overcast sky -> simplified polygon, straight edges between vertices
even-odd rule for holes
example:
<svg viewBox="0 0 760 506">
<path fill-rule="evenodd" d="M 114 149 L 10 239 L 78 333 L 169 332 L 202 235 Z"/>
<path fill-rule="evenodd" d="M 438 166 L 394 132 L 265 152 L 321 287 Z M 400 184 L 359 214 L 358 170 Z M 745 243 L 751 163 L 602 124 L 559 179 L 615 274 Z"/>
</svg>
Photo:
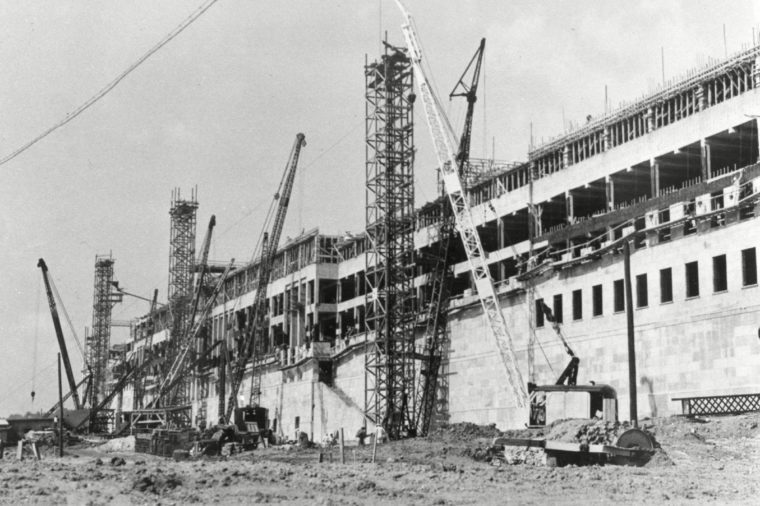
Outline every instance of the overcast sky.
<svg viewBox="0 0 760 506">
<path fill-rule="evenodd" d="M 183 33 L 154 55 L 93 107 L 0 169 L 0 415 L 49 408 L 57 395 L 55 360 L 57 346 L 36 259 L 45 258 L 80 340 L 91 323 L 95 255 L 113 252 L 116 277 L 127 291 L 149 296 L 156 287 L 166 299 L 169 246 L 169 208 L 172 189 L 179 186 L 185 196 L 198 186 L 198 243 L 211 214 L 218 216 L 211 258 L 249 260 L 296 134 L 304 131 L 308 145 L 303 151 L 284 237 L 318 226 L 325 234 L 364 229 L 364 61 L 379 54 L 380 35 L 387 31 L 389 41 L 402 46 L 401 17 L 391 0 L 257 2 L 250 0 L 221 0 Z M 490 156 L 494 145 L 496 159 L 526 160 L 532 122 L 536 140 L 561 134 L 564 119 L 577 122 L 603 111 L 606 84 L 611 104 L 640 97 L 662 81 L 660 50 L 664 46 L 666 79 L 725 54 L 723 25 L 729 54 L 752 42 L 752 27 L 760 24 L 760 9 L 754 1 L 601 1 L 406 0 L 443 102 L 483 37 L 487 38 L 486 56 L 473 136 L 473 156 Z M 73 2 L 4 0 L 0 5 L 0 159 L 31 139 L 86 101 L 196 10 L 203 0 Z M 417 111 L 417 205 L 435 197 L 434 159 L 421 107 Z M 148 311 L 148 303 L 127 298 L 114 309 L 114 319 L 130 319 Z M 454 125 L 460 129 L 465 105 L 455 101 L 447 110 Z M 64 327 L 78 379 L 82 361 L 65 322 Z M 34 404 L 29 400 L 33 383 L 38 395 Z"/>
</svg>

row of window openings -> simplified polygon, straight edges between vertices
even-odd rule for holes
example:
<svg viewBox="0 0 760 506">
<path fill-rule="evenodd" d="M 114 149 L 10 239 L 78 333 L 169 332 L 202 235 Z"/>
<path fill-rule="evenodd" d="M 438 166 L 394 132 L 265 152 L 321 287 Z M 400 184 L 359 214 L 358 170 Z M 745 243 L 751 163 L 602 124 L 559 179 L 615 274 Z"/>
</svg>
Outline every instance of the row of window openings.
<svg viewBox="0 0 760 506">
<path fill-rule="evenodd" d="M 749 248 L 741 251 L 742 267 L 742 287 L 757 285 L 757 265 L 755 248 Z M 728 290 L 726 255 L 719 255 L 712 258 L 713 268 L 713 292 L 718 293 Z M 694 261 L 685 264 L 685 291 L 687 299 L 699 296 L 700 292 L 698 262 Z M 660 303 L 668 303 L 673 301 L 672 268 L 660 269 L 659 275 L 660 281 Z M 647 307 L 649 303 L 648 281 L 647 274 L 636 275 L 636 307 L 640 308 Z M 625 295 L 624 280 L 620 279 L 613 282 L 613 309 L 616 313 L 625 311 Z M 601 316 L 603 312 L 603 288 L 600 284 L 592 286 L 592 316 Z M 581 320 L 583 316 L 582 289 L 572 291 L 572 304 L 573 320 Z M 553 296 L 552 315 L 555 322 L 559 323 L 563 322 L 563 302 L 561 293 Z M 543 299 L 537 299 L 536 304 L 536 327 L 544 326 L 545 315 L 541 308 L 545 308 Z"/>
</svg>

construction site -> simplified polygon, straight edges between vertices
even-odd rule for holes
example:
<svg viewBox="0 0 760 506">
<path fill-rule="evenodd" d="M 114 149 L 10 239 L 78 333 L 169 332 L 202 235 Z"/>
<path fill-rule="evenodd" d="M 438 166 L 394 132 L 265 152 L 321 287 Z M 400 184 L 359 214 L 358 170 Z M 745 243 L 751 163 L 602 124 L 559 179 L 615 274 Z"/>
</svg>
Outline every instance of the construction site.
<svg viewBox="0 0 760 506">
<path fill-rule="evenodd" d="M 81 345 L 82 369 L 75 366 L 67 299 L 54 282 L 60 266 L 36 257 L 46 316 L 55 332 L 39 346 L 58 347 L 58 383 L 33 386 L 58 400 L 35 416 L 0 419 L 0 502 L 95 504 L 174 503 L 392 504 L 699 503 L 752 503 L 759 490 L 751 475 L 760 469 L 760 294 L 756 252 L 760 244 L 760 80 L 760 44 L 752 43 L 663 83 L 637 99 L 592 116 L 545 141 L 532 139 L 524 162 L 471 156 L 477 102 L 483 97 L 485 38 L 471 42 L 471 57 L 438 78 L 451 93 L 438 95 L 412 14 L 397 0 L 401 30 L 384 33 L 380 50 L 354 70 L 363 77 L 363 102 L 343 104 L 363 114 L 364 188 L 363 228 L 334 235 L 316 227 L 286 236 L 304 154 L 314 148 L 309 132 L 295 132 L 276 149 L 286 166 L 268 192 L 274 198 L 256 207 L 263 226 L 247 233 L 257 245 L 233 258 L 214 258 L 216 225 L 234 220 L 226 206 L 200 222 L 204 188 L 177 181 L 168 205 L 168 284 L 147 293 L 133 293 L 134 281 L 121 275 L 118 249 L 94 257 L 90 322 Z M 415 171 L 434 171 L 436 185 L 419 198 Z M 419 166 L 418 145 L 423 138 L 435 157 L 435 167 Z M 113 312 L 131 300 L 144 310 L 125 320 Z M 443 101 L 461 102 L 465 114 L 454 123 Z"/>
</svg>

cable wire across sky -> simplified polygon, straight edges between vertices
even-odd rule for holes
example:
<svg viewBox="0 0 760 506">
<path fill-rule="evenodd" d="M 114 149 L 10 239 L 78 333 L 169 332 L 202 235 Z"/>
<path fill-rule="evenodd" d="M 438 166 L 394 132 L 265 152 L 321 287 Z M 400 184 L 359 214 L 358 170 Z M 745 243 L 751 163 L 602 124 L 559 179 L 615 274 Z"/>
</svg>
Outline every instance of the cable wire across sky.
<svg viewBox="0 0 760 506">
<path fill-rule="evenodd" d="M 162 39 L 96 94 L 52 126 L 8 155 L 0 159 L 0 166 L 1 166 L 12 160 L 58 129 L 71 121 L 97 102 L 106 95 L 131 73 L 150 57 L 175 38 L 187 28 L 219 0 L 208 0 L 172 31 Z"/>
</svg>

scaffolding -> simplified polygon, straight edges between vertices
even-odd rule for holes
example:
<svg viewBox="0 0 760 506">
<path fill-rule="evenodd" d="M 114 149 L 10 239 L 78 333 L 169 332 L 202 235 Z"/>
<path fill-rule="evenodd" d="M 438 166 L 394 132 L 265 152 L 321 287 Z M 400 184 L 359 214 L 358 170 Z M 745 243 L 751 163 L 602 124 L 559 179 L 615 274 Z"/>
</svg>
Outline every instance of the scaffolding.
<svg viewBox="0 0 760 506">
<path fill-rule="evenodd" d="M 112 290 L 114 259 L 109 255 L 96 255 L 95 264 L 92 327 L 91 334 L 86 337 L 87 355 L 87 362 L 91 370 L 92 380 L 88 398 L 90 406 L 97 405 L 107 393 L 106 391 L 108 380 L 107 376 L 110 344 L 112 309 L 114 305 L 122 300 L 122 295 Z"/>
<path fill-rule="evenodd" d="M 373 423 L 384 426 L 391 438 L 400 438 L 404 431 L 414 427 L 415 397 L 414 329 L 415 325 L 414 258 L 414 193 L 413 170 L 414 145 L 413 130 L 413 78 L 411 64 L 404 51 L 385 43 L 385 50 L 380 60 L 365 64 L 366 102 L 366 224 L 368 243 L 366 262 L 367 293 L 366 298 L 366 317 L 367 335 L 374 335 L 372 346 L 365 355 L 365 414 Z"/>
<path fill-rule="evenodd" d="M 170 367 L 179 352 L 179 348 L 184 336 L 189 330 L 191 312 L 190 308 L 193 291 L 193 270 L 195 259 L 196 218 L 198 206 L 195 190 L 191 191 L 191 196 L 189 200 L 181 198 L 180 189 L 175 189 L 172 194 L 172 205 L 169 213 L 171 218 L 168 296 L 169 309 L 171 316 L 171 328 L 170 337 L 165 364 L 166 368 Z M 186 384 L 178 388 L 181 402 L 186 400 Z"/>
</svg>

